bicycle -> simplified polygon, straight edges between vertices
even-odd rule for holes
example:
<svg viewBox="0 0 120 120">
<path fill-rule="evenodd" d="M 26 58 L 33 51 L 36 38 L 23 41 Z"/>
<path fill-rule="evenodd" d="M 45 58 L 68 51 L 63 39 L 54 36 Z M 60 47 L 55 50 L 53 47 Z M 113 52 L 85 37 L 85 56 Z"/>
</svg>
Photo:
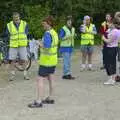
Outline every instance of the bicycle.
<svg viewBox="0 0 120 120">
<path fill-rule="evenodd" d="M 31 61 L 31 56 L 30 51 L 28 46 L 27 49 L 27 55 L 28 59 L 26 63 L 25 65 L 24 63 L 24 67 L 22 67 L 20 57 L 19 59 L 19 55 L 18 55 L 16 60 L 15 63 L 15 68 L 19 71 L 29 70 L 31 66 L 32 60 Z M 0 59 L 0 66 L 3 64 L 9 64 L 12 62 L 8 59 L 6 59 L 7 53 L 8 55 L 8 50 L 6 50 L 9 46 L 10 45 L 6 45 L 3 41 L 0 41 L 0 53 L 2 54 L 3 58 L 4 59 Z"/>
</svg>

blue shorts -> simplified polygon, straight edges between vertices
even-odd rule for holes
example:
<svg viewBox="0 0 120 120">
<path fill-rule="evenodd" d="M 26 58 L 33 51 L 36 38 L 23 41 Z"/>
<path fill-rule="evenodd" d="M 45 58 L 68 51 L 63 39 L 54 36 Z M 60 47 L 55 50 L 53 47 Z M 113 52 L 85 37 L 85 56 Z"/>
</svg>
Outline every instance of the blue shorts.
<svg viewBox="0 0 120 120">
<path fill-rule="evenodd" d="M 89 45 L 81 45 L 81 52 L 89 53 L 93 53 L 93 51 L 94 47 Z"/>
<path fill-rule="evenodd" d="M 44 77 L 45 77 L 51 74 L 54 74 L 56 66 L 48 67 L 39 65 L 41 66 L 39 66 L 38 75 Z"/>
</svg>

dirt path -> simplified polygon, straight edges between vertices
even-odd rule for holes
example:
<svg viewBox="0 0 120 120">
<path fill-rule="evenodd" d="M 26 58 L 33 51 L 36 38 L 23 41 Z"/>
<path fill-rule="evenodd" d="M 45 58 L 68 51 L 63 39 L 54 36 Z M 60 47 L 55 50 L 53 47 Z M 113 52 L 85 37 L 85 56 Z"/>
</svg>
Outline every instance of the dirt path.
<svg viewBox="0 0 120 120">
<path fill-rule="evenodd" d="M 99 48 L 96 48 L 96 52 L 94 55 L 95 71 L 90 71 L 80 72 L 80 63 L 81 59 L 80 54 L 78 51 L 74 53 L 73 61 L 72 66 L 73 75 L 77 77 L 75 81 L 71 81 L 63 80 L 61 79 L 62 73 L 62 64 L 61 66 L 62 61 L 60 60 L 56 73 L 55 92 L 54 96 L 56 100 L 56 104 L 54 105 L 45 105 L 44 108 L 40 109 L 29 109 L 27 106 L 28 103 L 35 99 L 36 94 L 35 93 L 35 79 L 34 79 L 37 73 L 37 66 L 35 63 L 32 67 L 29 72 L 30 76 L 31 76 L 31 80 L 27 81 L 23 80 L 23 78 L 22 73 L 18 72 L 16 81 L 10 82 L 7 81 L 8 76 L 8 72 L 6 68 L 5 67 L 1 68 L 0 69 L 0 120 L 120 120 L 120 92 L 119 94 L 120 89 L 120 85 L 118 83 L 114 86 L 104 86 L 103 83 L 107 78 L 105 72 L 106 71 L 101 71 L 98 69 L 100 66 L 101 60 Z M 45 81 L 46 84 L 45 91 L 47 94 L 47 81 Z"/>
</svg>

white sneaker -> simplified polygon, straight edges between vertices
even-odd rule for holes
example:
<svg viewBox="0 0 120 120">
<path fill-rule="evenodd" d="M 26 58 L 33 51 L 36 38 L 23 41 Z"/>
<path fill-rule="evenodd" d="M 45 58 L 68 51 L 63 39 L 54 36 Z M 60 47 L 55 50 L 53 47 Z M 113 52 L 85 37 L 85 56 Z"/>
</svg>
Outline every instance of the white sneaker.
<svg viewBox="0 0 120 120">
<path fill-rule="evenodd" d="M 93 70 L 92 67 L 88 67 L 87 70 L 92 71 Z"/>
<path fill-rule="evenodd" d="M 81 67 L 80 69 L 81 73 L 83 70 L 84 72 L 86 68 L 85 67 Z"/>
<path fill-rule="evenodd" d="M 14 81 L 15 79 L 15 75 L 11 75 L 9 78 L 9 81 Z"/>
<path fill-rule="evenodd" d="M 114 85 L 115 84 L 115 80 L 109 79 L 108 81 L 103 84 L 105 85 Z"/>
<path fill-rule="evenodd" d="M 80 70 L 81 72 L 85 70 L 86 69 L 86 65 L 84 64 L 82 64 L 80 68 Z"/>
<path fill-rule="evenodd" d="M 24 76 L 24 80 L 29 80 L 31 79 L 27 76 Z"/>
<path fill-rule="evenodd" d="M 87 70 L 88 69 L 90 71 L 94 70 L 93 69 L 93 68 L 92 64 L 88 64 Z"/>
<path fill-rule="evenodd" d="M 11 71 L 9 78 L 9 81 L 14 81 L 15 79 L 15 71 Z"/>
</svg>

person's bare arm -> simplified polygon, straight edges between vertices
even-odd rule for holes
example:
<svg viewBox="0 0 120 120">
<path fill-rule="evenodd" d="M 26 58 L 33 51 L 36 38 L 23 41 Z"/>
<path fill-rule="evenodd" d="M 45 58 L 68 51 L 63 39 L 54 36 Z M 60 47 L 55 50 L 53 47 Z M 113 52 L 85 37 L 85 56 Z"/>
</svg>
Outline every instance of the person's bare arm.
<svg viewBox="0 0 120 120">
<path fill-rule="evenodd" d="M 112 37 L 108 38 L 108 39 L 103 36 L 102 37 L 103 41 L 107 43 L 111 43 L 112 41 Z"/>
</svg>

